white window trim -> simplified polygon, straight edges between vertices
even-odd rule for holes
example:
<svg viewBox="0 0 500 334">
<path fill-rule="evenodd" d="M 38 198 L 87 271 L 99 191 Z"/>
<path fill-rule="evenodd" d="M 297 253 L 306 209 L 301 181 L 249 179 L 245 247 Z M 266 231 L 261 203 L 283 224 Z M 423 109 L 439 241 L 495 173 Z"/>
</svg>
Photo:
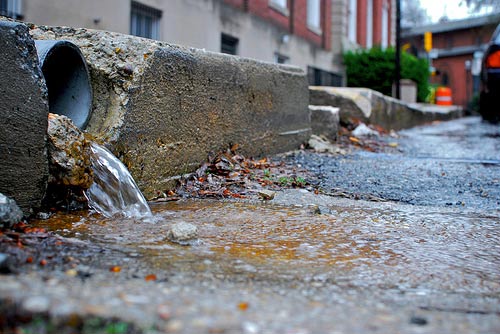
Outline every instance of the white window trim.
<svg viewBox="0 0 500 334">
<path fill-rule="evenodd" d="M 352 42 L 357 43 L 357 0 L 349 0 L 348 15 L 348 35 L 347 33 L 348 40 Z"/>
<path fill-rule="evenodd" d="M 373 0 L 367 0 L 367 9 L 366 30 L 366 48 L 372 48 L 373 46 L 373 12 L 374 14 L 373 7 Z"/>
<path fill-rule="evenodd" d="M 321 0 L 307 0 L 307 23 L 308 29 L 312 31 L 317 34 L 321 35 L 322 34 L 321 25 Z"/>
<path fill-rule="evenodd" d="M 389 45 L 389 6 L 388 4 L 385 0 L 382 7 L 382 16 L 381 43 L 381 47 L 382 49 L 386 49 Z"/>
</svg>

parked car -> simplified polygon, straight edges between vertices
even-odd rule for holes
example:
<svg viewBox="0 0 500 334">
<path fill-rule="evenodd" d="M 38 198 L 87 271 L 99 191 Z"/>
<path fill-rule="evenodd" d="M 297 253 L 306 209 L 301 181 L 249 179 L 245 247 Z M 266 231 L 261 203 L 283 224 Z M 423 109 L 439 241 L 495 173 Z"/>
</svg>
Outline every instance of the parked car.
<svg viewBox="0 0 500 334">
<path fill-rule="evenodd" d="M 496 122 L 500 121 L 500 24 L 499 24 L 493 34 L 491 40 L 483 57 L 481 73 L 482 89 L 481 88 L 479 111 L 482 116 L 485 120 Z"/>
</svg>

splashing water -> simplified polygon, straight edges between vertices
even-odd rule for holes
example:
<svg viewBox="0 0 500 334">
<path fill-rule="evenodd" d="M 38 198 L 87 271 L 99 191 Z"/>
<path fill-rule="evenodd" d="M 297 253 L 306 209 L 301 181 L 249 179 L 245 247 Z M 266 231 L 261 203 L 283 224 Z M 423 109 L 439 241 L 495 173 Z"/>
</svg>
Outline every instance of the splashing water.
<svg viewBox="0 0 500 334">
<path fill-rule="evenodd" d="M 130 218 L 138 218 L 151 217 L 152 213 L 144 197 L 127 169 L 119 159 L 114 156 L 111 152 L 102 146 L 92 142 L 91 147 L 91 163 L 94 174 L 94 182 L 91 186 L 85 193 L 89 206 L 103 215 L 107 217 L 118 215 Z"/>
</svg>

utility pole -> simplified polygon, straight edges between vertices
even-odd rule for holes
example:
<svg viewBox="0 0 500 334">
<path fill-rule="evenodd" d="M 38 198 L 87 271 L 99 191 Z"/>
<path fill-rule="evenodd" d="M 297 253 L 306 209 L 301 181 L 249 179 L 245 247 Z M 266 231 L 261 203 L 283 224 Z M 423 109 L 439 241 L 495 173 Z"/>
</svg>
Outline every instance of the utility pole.
<svg viewBox="0 0 500 334">
<path fill-rule="evenodd" d="M 401 0 L 395 0 L 396 4 L 396 39 L 395 62 L 395 72 L 396 98 L 400 100 L 400 90 L 401 68 L 400 60 L 401 54 Z"/>
</svg>

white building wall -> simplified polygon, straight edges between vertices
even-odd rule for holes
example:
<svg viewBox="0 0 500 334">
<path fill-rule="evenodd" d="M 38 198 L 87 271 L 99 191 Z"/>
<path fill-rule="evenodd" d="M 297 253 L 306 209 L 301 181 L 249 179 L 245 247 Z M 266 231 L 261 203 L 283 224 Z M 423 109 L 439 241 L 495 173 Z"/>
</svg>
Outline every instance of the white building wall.
<svg viewBox="0 0 500 334">
<path fill-rule="evenodd" d="M 274 61 L 276 51 L 289 58 L 289 64 L 295 65 L 307 70 L 307 66 L 312 66 L 324 70 L 337 73 L 341 72 L 341 67 L 338 62 L 334 62 L 334 51 L 326 51 L 306 40 L 293 35 L 289 35 L 286 31 L 260 18 L 224 4 L 219 0 L 140 0 L 138 2 L 162 11 L 162 15 L 160 23 L 160 39 L 170 43 L 205 49 L 211 51 L 220 52 L 221 40 L 221 33 L 226 33 L 239 39 L 238 55 L 270 62 Z M 130 23 L 131 1 L 125 0 L 24 0 L 25 19 L 39 25 L 45 25 L 81 27 L 106 30 L 123 33 L 130 33 Z"/>
</svg>

